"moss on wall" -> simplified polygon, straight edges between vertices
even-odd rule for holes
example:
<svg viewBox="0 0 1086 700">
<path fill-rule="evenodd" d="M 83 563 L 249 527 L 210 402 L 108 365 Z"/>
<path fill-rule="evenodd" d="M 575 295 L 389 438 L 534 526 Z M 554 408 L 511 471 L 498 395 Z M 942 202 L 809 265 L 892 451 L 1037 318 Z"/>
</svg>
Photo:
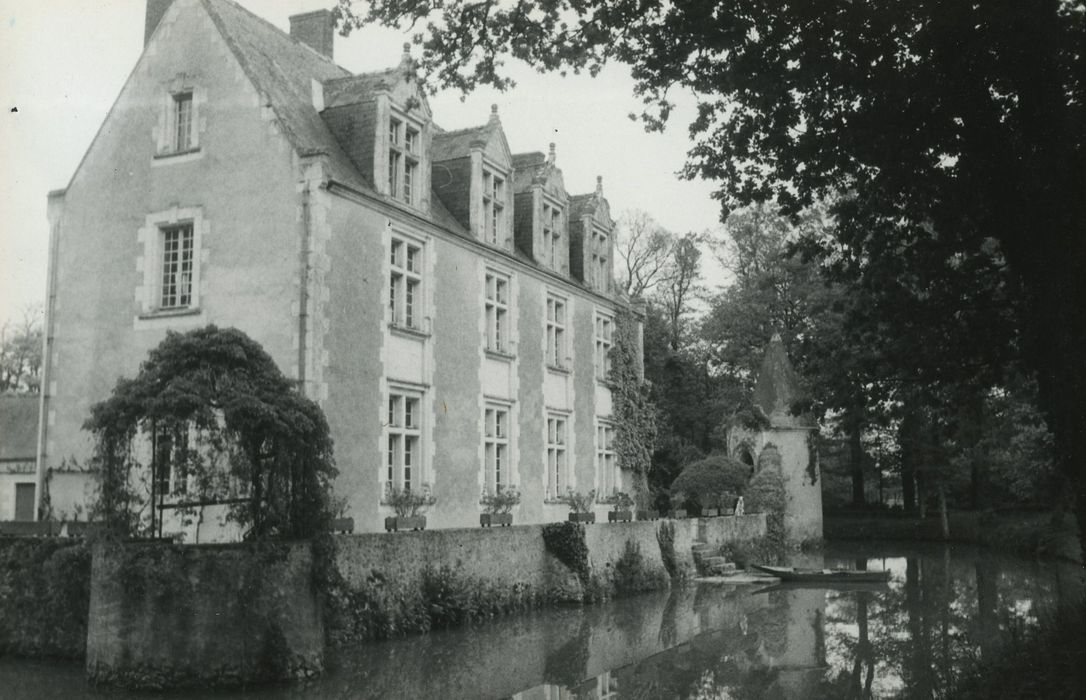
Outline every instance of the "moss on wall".
<svg viewBox="0 0 1086 700">
<path fill-rule="evenodd" d="M 90 584 L 91 557 L 89 549 L 82 541 L 36 538 L 0 538 L 0 655 L 44 656 L 72 658 L 81 658 L 85 650 Z"/>
</svg>

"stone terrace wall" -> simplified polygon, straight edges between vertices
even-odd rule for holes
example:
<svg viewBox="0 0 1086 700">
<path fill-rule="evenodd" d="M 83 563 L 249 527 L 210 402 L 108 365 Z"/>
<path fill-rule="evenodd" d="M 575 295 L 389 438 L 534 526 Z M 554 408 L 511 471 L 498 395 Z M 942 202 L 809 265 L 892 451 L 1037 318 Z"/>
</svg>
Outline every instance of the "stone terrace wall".
<svg viewBox="0 0 1086 700">
<path fill-rule="evenodd" d="M 56 538 L 0 537 L 0 655 L 38 656 L 80 658 L 84 655 L 90 593 L 91 554 L 88 548 L 82 541 Z"/>
<path fill-rule="evenodd" d="M 701 539 L 711 545 L 718 546 L 729 544 L 750 543 L 761 538 L 766 535 L 766 515 L 762 513 L 705 519 L 701 519 L 700 528 Z"/>
<path fill-rule="evenodd" d="M 239 685 L 315 675 L 323 670 L 324 632 L 314 583 L 312 550 L 310 543 L 187 546 L 156 544 L 99 545 L 95 548 L 92 568 L 86 666 L 90 682 L 145 688 Z"/>
</svg>

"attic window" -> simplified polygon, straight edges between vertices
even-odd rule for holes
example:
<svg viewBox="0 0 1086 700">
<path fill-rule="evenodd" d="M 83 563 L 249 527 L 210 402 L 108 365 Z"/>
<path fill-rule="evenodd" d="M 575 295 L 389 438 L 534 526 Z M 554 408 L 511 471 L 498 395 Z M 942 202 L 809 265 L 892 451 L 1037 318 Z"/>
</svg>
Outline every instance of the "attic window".
<svg viewBox="0 0 1086 700">
<path fill-rule="evenodd" d="M 418 187 L 418 173 L 421 150 L 420 146 L 421 140 L 419 130 L 404 120 L 390 116 L 388 133 L 389 147 L 388 174 L 388 191 L 390 196 L 412 205 L 416 203 Z"/>
<path fill-rule="evenodd" d="M 490 170 L 484 169 L 483 174 L 483 199 L 484 221 L 484 236 L 486 241 L 494 245 L 499 245 L 503 243 L 501 234 L 504 230 L 505 180 Z"/>
<path fill-rule="evenodd" d="M 544 258 L 547 264 L 555 271 L 560 271 L 561 257 L 561 213 L 559 207 L 545 201 L 543 205 L 543 218 L 542 222 Z"/>
<path fill-rule="evenodd" d="M 192 134 L 193 118 L 193 96 L 191 92 L 177 93 L 173 95 L 173 137 L 172 150 L 176 152 L 186 151 L 192 148 L 193 142 Z"/>
</svg>

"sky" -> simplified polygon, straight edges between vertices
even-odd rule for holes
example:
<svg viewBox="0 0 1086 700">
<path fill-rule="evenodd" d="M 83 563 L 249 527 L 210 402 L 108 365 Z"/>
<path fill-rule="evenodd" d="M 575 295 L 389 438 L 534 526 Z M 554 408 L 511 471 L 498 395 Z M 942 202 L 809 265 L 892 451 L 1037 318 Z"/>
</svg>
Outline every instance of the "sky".
<svg viewBox="0 0 1086 700">
<path fill-rule="evenodd" d="M 145 0 L 0 0 L 0 215 L 0 322 L 22 316 L 24 310 L 44 301 L 47 261 L 46 192 L 65 187 L 142 52 Z M 646 210 L 668 229 L 679 233 L 719 228 L 719 206 L 710 196 L 712 183 L 680 180 L 675 174 L 682 168 L 689 145 L 687 127 L 693 116 L 693 98 L 673 95 L 678 106 L 665 133 L 648 133 L 626 115 L 641 110 L 626 66 L 610 64 L 598 76 L 541 74 L 524 65 L 510 64 L 517 86 L 505 94 L 484 88 L 462 98 L 457 91 L 445 91 L 430 99 L 435 121 L 448 130 L 484 123 L 496 103 L 512 152 L 546 151 L 549 142 L 556 142 L 558 164 L 571 194 L 593 191 L 599 174 L 614 216 L 633 208 Z M 336 63 L 356 73 L 398 64 L 407 35 L 390 29 L 372 28 L 335 38 Z M 286 31 L 290 15 L 333 6 L 335 0 L 239 0 L 242 5 Z"/>
</svg>

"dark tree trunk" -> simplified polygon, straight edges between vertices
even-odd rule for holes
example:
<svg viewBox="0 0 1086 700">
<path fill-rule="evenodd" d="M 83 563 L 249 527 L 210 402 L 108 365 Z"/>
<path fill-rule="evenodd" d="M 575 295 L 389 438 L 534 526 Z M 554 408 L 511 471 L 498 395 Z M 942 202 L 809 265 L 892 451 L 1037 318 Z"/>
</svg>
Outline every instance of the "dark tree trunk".
<svg viewBox="0 0 1086 700">
<path fill-rule="evenodd" d="M 865 505 L 863 462 L 863 449 L 861 439 L 861 431 L 858 419 L 854 418 L 850 421 L 849 436 L 849 446 L 852 487 L 852 506 L 861 507 Z"/>
<path fill-rule="evenodd" d="M 906 512 L 914 512 L 917 506 L 916 489 L 917 457 L 917 440 L 919 436 L 918 430 L 917 399 L 913 393 L 906 397 L 903 416 L 899 426 L 898 436 L 900 453 L 900 463 L 903 504 Z"/>
</svg>

